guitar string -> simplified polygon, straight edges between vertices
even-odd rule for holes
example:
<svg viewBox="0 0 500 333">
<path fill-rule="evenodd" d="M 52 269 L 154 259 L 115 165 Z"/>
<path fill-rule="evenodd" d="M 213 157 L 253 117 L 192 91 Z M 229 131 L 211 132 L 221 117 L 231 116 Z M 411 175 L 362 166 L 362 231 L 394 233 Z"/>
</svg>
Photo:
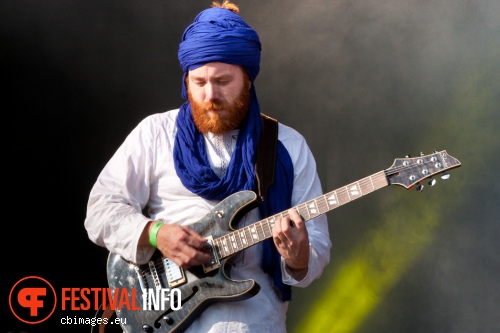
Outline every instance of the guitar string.
<svg viewBox="0 0 500 333">
<path fill-rule="evenodd" d="M 323 214 L 333 209 L 370 193 L 388 184 L 386 177 L 389 171 L 395 172 L 399 172 L 416 167 L 414 165 L 400 165 L 388 170 L 384 170 L 338 189 L 327 193 L 317 198 L 301 204 L 295 207 L 301 215 L 307 214 L 306 221 Z M 221 237 L 222 243 L 217 240 L 214 242 L 219 245 L 219 250 L 224 250 L 224 253 L 231 254 L 243 249 L 272 236 L 271 229 L 276 219 L 280 217 L 289 217 L 288 211 L 285 211 L 256 222 L 249 226 L 244 227 Z M 347 189 L 354 186 L 362 193 L 357 195 L 352 199 Z M 422 158 L 423 162 L 418 166 L 425 166 L 426 164 L 436 162 Z M 329 203 L 327 196 L 334 196 L 335 200 L 333 204 Z M 310 206 L 317 207 L 311 212 Z M 264 230 L 267 226 L 268 233 Z"/>
<path fill-rule="evenodd" d="M 235 231 L 222 237 L 222 238 L 227 237 L 231 243 L 231 251 L 227 245 L 223 246 L 224 252 L 224 256 L 228 255 L 252 245 L 256 242 L 249 243 L 240 241 L 242 232 L 246 239 L 247 234 L 251 236 L 256 234 L 257 242 L 272 236 L 271 228 L 276 218 L 281 217 L 288 217 L 288 212 L 283 212 L 277 214 Z M 324 213 L 331 209 L 327 201 L 326 194 L 315 199 L 295 207 L 303 214 L 308 213 L 308 220 Z M 363 196 L 383 186 L 387 185 L 385 174 L 382 172 L 381 172 L 365 178 L 357 182 Z M 333 192 L 341 192 L 335 196 L 339 202 L 336 206 L 339 206 L 352 200 L 349 196 L 345 188 L 357 183 L 353 183 Z M 307 206 L 311 205 L 313 202 L 319 213 L 311 213 Z M 373 188 L 377 184 L 381 183 L 381 180 L 384 180 L 383 184 Z M 234 250 L 233 244 L 236 243 L 236 250 Z M 254 229 L 256 233 L 249 230 Z M 369 188 L 367 188 L 367 184 L 370 184 Z M 249 237 L 253 240 L 254 240 L 254 237 Z M 341 201 L 346 198 L 345 202 Z M 267 227 L 268 231 L 266 234 L 266 228 Z"/>
<path fill-rule="evenodd" d="M 388 185 L 386 177 L 389 170 L 385 170 L 345 186 L 337 190 L 330 192 L 308 202 L 302 204 L 295 207 L 300 213 L 308 215 L 308 220 L 323 214 L 332 209 L 330 206 L 335 206 L 335 208 L 374 191 L 384 186 Z M 285 211 L 256 222 L 249 226 L 242 228 L 245 239 L 247 235 L 251 236 L 256 234 L 248 230 L 253 227 L 257 232 L 257 241 L 265 239 L 273 235 L 270 233 L 267 235 L 262 225 L 263 221 L 269 230 L 272 226 L 276 218 L 281 217 L 289 217 L 288 213 Z M 224 251 L 231 254 L 256 243 L 241 242 L 241 233 L 241 229 L 223 236 L 228 238 L 233 251 Z M 399 172 L 416 167 L 414 163 L 409 165 L 399 165 L 394 167 L 389 171 Z M 347 189 L 353 186 L 360 189 L 361 195 L 356 195 L 354 199 L 351 198 Z M 335 205 L 330 205 L 325 197 L 329 194 L 333 194 L 337 198 Z M 429 163 L 433 163 L 434 161 L 427 160 L 424 157 L 420 158 L 416 158 L 413 160 L 424 160 L 418 166 L 424 166 Z M 308 207 L 313 204 L 317 209 L 319 213 L 312 213 Z M 255 238 L 251 237 L 252 241 Z"/>
<path fill-rule="evenodd" d="M 416 166 L 422 167 L 428 164 L 438 162 L 427 159 L 430 156 L 436 156 L 436 154 L 410 159 L 414 161 L 422 160 L 421 164 L 398 165 L 388 170 L 384 170 L 350 184 L 312 200 L 301 204 L 295 207 L 301 215 L 307 214 L 306 221 L 329 211 L 351 201 L 388 185 L 387 176 L 389 172 L 400 173 L 408 169 L 412 169 Z M 285 211 L 256 222 L 250 225 L 222 236 L 220 243 L 217 239 L 215 243 L 219 245 L 220 251 L 224 252 L 223 256 L 234 253 L 272 236 L 271 229 L 276 219 L 280 217 L 289 217 L 288 212 Z M 361 195 L 357 194 L 352 199 L 347 189 L 353 186 L 361 192 Z M 329 203 L 326 195 L 331 195 L 336 198 L 334 204 Z M 311 205 L 317 208 L 317 212 L 311 212 L 310 207 Z M 430 177 L 431 173 L 422 179 Z M 264 229 L 266 226 L 268 230 L 268 234 Z M 248 242 L 249 238 L 253 242 Z"/>
<path fill-rule="evenodd" d="M 429 160 L 424 157 L 420 158 L 415 158 L 411 160 L 423 160 L 421 164 L 399 165 L 387 170 L 384 170 L 333 191 L 327 193 L 315 199 L 303 203 L 294 207 L 303 217 L 307 214 L 305 221 L 312 219 L 342 205 L 368 194 L 384 186 L 388 185 L 386 176 L 391 172 L 399 173 L 407 169 L 411 169 L 417 166 L 424 167 L 426 164 L 438 162 Z M 227 234 L 221 237 L 221 243 L 218 238 L 214 243 L 218 245 L 219 251 L 224 250 L 224 255 L 231 254 L 255 244 L 272 236 L 272 227 L 278 217 L 282 218 L 289 217 L 288 211 L 284 211 Z M 351 199 L 348 188 L 352 187 L 356 190 L 359 190 L 361 195 L 357 194 Z M 162 274 L 165 270 L 162 264 L 156 262 L 155 267 L 158 273 Z M 140 276 L 146 279 L 149 268 L 139 271 Z M 327 196 L 333 196 L 336 200 L 329 203 Z M 432 173 L 424 178 L 430 177 Z"/>
</svg>

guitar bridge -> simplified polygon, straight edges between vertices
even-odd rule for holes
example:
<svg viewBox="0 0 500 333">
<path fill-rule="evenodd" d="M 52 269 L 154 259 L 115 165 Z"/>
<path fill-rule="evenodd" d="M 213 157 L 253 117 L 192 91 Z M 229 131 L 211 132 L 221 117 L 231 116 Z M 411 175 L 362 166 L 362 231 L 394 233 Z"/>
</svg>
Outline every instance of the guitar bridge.
<svg viewBox="0 0 500 333">
<path fill-rule="evenodd" d="M 206 273 L 219 268 L 221 266 L 213 244 L 213 240 L 212 236 L 208 236 L 207 238 L 208 242 L 207 243 L 201 250 L 211 255 L 211 260 L 207 262 L 202 265 L 205 273 Z"/>
</svg>

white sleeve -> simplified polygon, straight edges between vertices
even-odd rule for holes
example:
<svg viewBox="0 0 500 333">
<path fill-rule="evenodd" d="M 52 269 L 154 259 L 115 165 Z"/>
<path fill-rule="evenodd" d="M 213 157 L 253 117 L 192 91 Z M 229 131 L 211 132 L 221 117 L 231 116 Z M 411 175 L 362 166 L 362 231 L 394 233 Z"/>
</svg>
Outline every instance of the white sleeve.
<svg viewBox="0 0 500 333">
<path fill-rule="evenodd" d="M 87 208 L 87 214 L 84 224 L 91 241 L 136 263 L 141 264 L 148 261 L 154 251 L 153 247 L 138 248 L 138 244 L 141 234 L 149 219 L 141 213 L 148 201 L 150 191 L 149 176 L 153 158 L 151 151 L 154 137 L 147 120 L 143 120 L 128 136 L 102 170 L 90 193 Z"/>
<path fill-rule="evenodd" d="M 317 198 L 323 194 L 321 184 L 317 172 L 315 159 L 310 149 L 302 135 L 290 128 L 280 124 L 280 131 L 283 132 L 282 141 L 289 153 L 294 167 L 294 186 L 292 196 L 292 206 L 297 206 L 309 200 Z M 332 246 L 329 233 L 327 216 L 324 214 L 306 222 L 308 233 L 310 246 L 309 263 L 308 272 L 305 278 L 300 281 L 295 280 L 285 269 L 285 260 L 281 257 L 282 277 L 284 283 L 298 287 L 306 287 L 320 277 L 325 267 L 329 263 L 330 257 L 330 250 Z"/>
</svg>

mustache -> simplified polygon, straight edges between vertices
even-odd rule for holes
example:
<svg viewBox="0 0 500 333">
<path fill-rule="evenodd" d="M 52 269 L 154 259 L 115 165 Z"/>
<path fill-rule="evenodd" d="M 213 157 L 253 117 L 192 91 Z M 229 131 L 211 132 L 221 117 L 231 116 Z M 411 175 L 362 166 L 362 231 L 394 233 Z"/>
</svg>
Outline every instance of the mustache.
<svg viewBox="0 0 500 333">
<path fill-rule="evenodd" d="M 209 102 L 205 102 L 202 104 L 202 108 L 204 111 L 213 110 L 218 111 L 226 108 L 226 106 L 224 102 L 218 101 L 207 101 Z"/>
</svg>

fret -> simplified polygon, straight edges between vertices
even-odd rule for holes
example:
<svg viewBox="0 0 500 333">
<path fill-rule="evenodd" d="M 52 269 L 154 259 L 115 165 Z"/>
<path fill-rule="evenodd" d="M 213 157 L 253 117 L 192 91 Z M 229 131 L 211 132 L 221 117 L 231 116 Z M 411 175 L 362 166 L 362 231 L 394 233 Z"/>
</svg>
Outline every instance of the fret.
<svg viewBox="0 0 500 333">
<path fill-rule="evenodd" d="M 272 235 L 272 230 L 270 233 L 269 225 L 266 218 L 262 220 L 263 224 L 262 227 L 263 235 L 264 240 Z"/>
<path fill-rule="evenodd" d="M 261 221 L 259 221 L 255 223 L 255 232 L 256 238 L 259 242 L 262 238 L 261 236 L 262 226 Z"/>
<path fill-rule="evenodd" d="M 306 203 L 304 203 L 296 207 L 298 208 L 298 213 L 301 217 L 305 218 L 306 214 L 309 215 L 308 210 Z"/>
<path fill-rule="evenodd" d="M 358 181 L 362 195 L 364 195 L 372 191 L 372 189 L 370 187 L 370 183 L 366 183 L 366 180 L 369 178 L 364 178 L 364 179 L 359 182 Z"/>
<path fill-rule="evenodd" d="M 231 233 L 230 234 L 230 238 L 232 247 L 234 252 L 240 249 L 241 247 L 239 243 L 238 245 L 238 238 L 237 240 L 238 234 L 234 232 L 233 232 Z"/>
<path fill-rule="evenodd" d="M 223 236 L 223 243 L 224 249 L 227 255 L 228 255 L 232 254 L 231 249 L 229 245 L 230 242 L 228 238 L 228 236 L 227 234 Z"/>
<path fill-rule="evenodd" d="M 301 212 L 303 211 L 304 213 L 302 213 L 298 214 L 304 219 L 307 220 L 311 219 L 310 218 L 309 208 L 307 203 L 304 203 L 300 205 L 301 207 Z M 306 219 L 306 215 L 304 214 L 307 214 L 307 218 Z"/>
<path fill-rule="evenodd" d="M 377 173 L 373 175 L 372 175 L 375 179 L 376 186 L 374 187 L 377 189 L 381 188 L 385 186 L 389 185 L 389 183 L 384 171 L 381 171 Z"/>
<path fill-rule="evenodd" d="M 304 215 L 303 217 L 305 221 L 312 219 L 315 215 L 315 212 L 317 212 L 316 206 L 313 199 L 312 201 L 308 201 L 304 206 L 306 210 L 307 214 L 307 219 Z"/>
<path fill-rule="evenodd" d="M 360 196 L 360 191 L 359 186 L 357 183 L 353 183 L 349 185 L 348 186 L 348 192 L 350 200 L 351 201 L 355 199 Z"/>
<path fill-rule="evenodd" d="M 227 256 L 228 254 L 227 247 L 225 245 L 225 240 L 224 236 L 220 238 L 220 250 L 223 256 Z"/>
<path fill-rule="evenodd" d="M 270 235 L 271 238 L 272 236 L 272 230 L 276 222 L 276 217 L 277 219 L 276 215 L 271 215 L 273 216 L 268 217 L 267 222 L 268 220 L 268 224 Z"/>
<path fill-rule="evenodd" d="M 240 249 L 244 248 L 243 242 L 238 231 L 233 231 L 235 232 L 232 232 L 234 239 L 235 239 L 238 250 L 242 250 Z"/>
<path fill-rule="evenodd" d="M 245 230 L 245 235 L 248 235 L 249 241 L 250 239 L 249 244 L 251 244 L 252 245 L 256 243 L 252 236 L 251 226 L 248 226 L 244 228 Z"/>
<path fill-rule="evenodd" d="M 272 216 L 268 218 L 269 226 L 271 232 L 272 234 L 272 229 L 275 223 L 275 216 Z"/>
<path fill-rule="evenodd" d="M 224 235 L 222 240 L 223 242 L 223 247 L 226 254 L 227 255 L 231 254 L 230 249 L 228 245 L 228 236 L 226 235 Z"/>
<path fill-rule="evenodd" d="M 233 243 L 233 248 L 235 248 L 238 250 L 240 250 L 242 247 L 242 241 L 240 237 L 239 232 L 235 231 L 234 231 L 230 233 L 231 235 L 231 239 Z"/>
<path fill-rule="evenodd" d="M 320 213 L 325 213 L 329 211 L 330 209 L 331 211 L 330 205 L 326 197 L 326 195 L 323 195 L 321 196 L 324 202 L 325 209 L 323 210 L 319 210 L 322 212 Z"/>
<path fill-rule="evenodd" d="M 265 219 L 261 220 L 263 238 L 266 239 L 271 235 L 272 235 L 272 230 L 270 234 L 269 229 L 269 225 L 266 217 Z"/>
<path fill-rule="evenodd" d="M 372 186 L 373 190 L 375 190 L 375 187 L 372 176 L 368 176 L 370 177 L 366 177 L 370 179 L 370 182 Z"/>
<path fill-rule="evenodd" d="M 262 234 L 262 229 L 263 231 L 262 224 L 262 220 L 261 220 L 256 223 L 256 232 L 258 241 L 261 241 L 263 239 Z"/>
<path fill-rule="evenodd" d="M 360 194 L 360 196 L 363 196 L 364 195 L 362 189 L 361 185 L 360 185 L 359 181 L 356 181 L 356 184 L 359 190 Z"/>
<path fill-rule="evenodd" d="M 339 205 L 338 197 L 337 196 L 336 191 L 332 191 L 331 193 L 330 191 L 328 198 L 325 198 L 326 202 L 327 200 L 327 204 L 329 208 L 330 209 L 334 209 L 330 207 L 332 206 L 336 206 L 334 208 L 338 207 Z"/>
<path fill-rule="evenodd" d="M 345 187 L 345 191 L 347 192 L 348 198 L 349 200 L 347 201 L 351 201 L 351 199 L 348 188 L 347 187 L 346 185 Z"/>
<path fill-rule="evenodd" d="M 233 236 L 232 238 L 232 233 L 228 233 L 230 234 L 227 234 L 228 243 L 228 247 L 230 251 L 231 254 L 236 252 L 237 248 L 236 250 L 234 246 Z"/>
<path fill-rule="evenodd" d="M 215 241 L 214 239 L 214 247 L 217 257 L 221 258 L 223 255 L 221 251 L 221 247 L 220 242 L 217 238 Z"/>
<path fill-rule="evenodd" d="M 261 220 L 258 222 L 260 227 L 258 228 L 260 229 L 259 232 L 260 230 L 259 236 L 259 240 L 265 239 L 264 238 L 264 231 L 262 223 L 262 220 Z"/>
<path fill-rule="evenodd" d="M 350 200 L 350 198 L 347 192 L 347 187 L 343 187 L 345 188 L 342 188 L 337 191 L 338 193 L 339 205 L 342 205 L 348 203 Z"/>
<path fill-rule="evenodd" d="M 309 213 L 310 219 L 318 215 L 319 215 L 317 203 L 317 201 L 316 199 L 309 202 L 312 203 L 308 205 L 309 209 Z"/>
<path fill-rule="evenodd" d="M 240 230 L 236 230 L 238 231 L 234 231 L 233 234 L 234 234 L 238 244 L 239 249 L 245 248 L 246 244 L 246 239 L 243 238 L 241 234 Z"/>
<path fill-rule="evenodd" d="M 269 236 L 268 236 L 265 238 L 270 237 L 272 236 L 272 227 L 271 227 L 269 222 L 269 218 L 265 220 L 266 222 L 266 224 L 268 231 Z"/>
<path fill-rule="evenodd" d="M 221 257 L 225 256 L 225 252 L 223 248 L 222 239 L 223 238 L 219 238 L 214 241 L 218 244 L 217 245 L 218 251 Z"/>
<path fill-rule="evenodd" d="M 251 233 L 251 237 L 255 244 L 256 243 L 255 239 L 256 240 L 258 241 L 259 239 L 256 228 L 255 224 L 253 224 L 250 229 Z"/>
<path fill-rule="evenodd" d="M 247 239 L 245 229 L 247 228 L 241 228 L 243 229 L 239 230 L 239 234 L 243 247 L 245 247 L 245 248 L 249 246 L 248 241 Z"/>
</svg>

